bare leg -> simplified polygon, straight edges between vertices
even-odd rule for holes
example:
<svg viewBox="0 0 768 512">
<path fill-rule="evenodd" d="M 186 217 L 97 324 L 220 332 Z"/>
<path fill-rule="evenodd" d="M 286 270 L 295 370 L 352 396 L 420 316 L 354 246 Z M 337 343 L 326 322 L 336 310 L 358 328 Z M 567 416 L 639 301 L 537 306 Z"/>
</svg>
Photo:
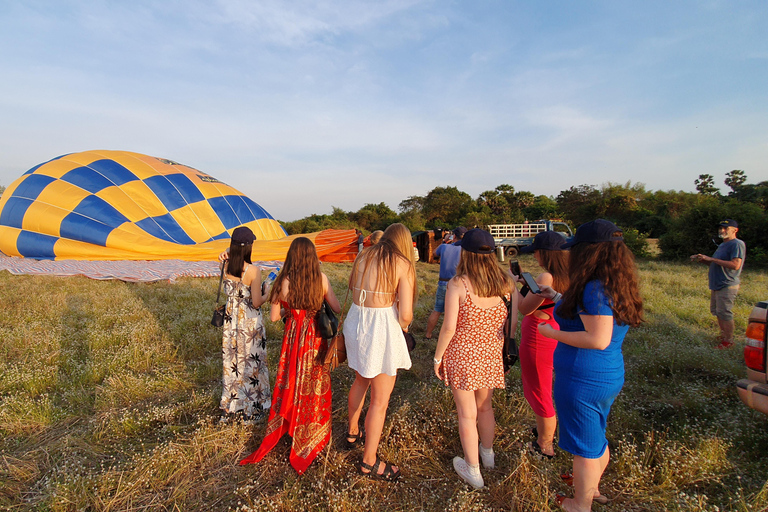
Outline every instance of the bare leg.
<svg viewBox="0 0 768 512">
<path fill-rule="evenodd" d="M 437 311 L 433 310 L 428 318 L 427 323 L 425 334 L 425 338 L 432 338 L 434 330 L 441 315 L 441 313 Z"/>
<path fill-rule="evenodd" d="M 609 451 L 607 447 L 604 453 L 599 459 L 589 459 L 579 456 L 574 455 L 573 466 L 574 488 L 574 498 L 565 500 L 562 505 L 565 510 L 572 512 L 589 512 L 594 498 L 600 495 L 599 488 L 599 483 L 602 475 L 609 461 Z"/>
<path fill-rule="evenodd" d="M 487 449 L 492 448 L 495 435 L 495 419 L 492 403 L 493 389 L 484 388 L 474 392 L 477 410 L 478 430 L 479 436 L 483 447 Z"/>
<path fill-rule="evenodd" d="M 384 374 L 380 374 L 370 380 L 371 388 L 371 394 L 369 408 L 367 413 L 365 422 L 366 434 L 363 456 L 363 462 L 370 465 L 374 464 L 376 460 L 378 447 L 384 424 L 390 396 L 397 377 Z M 384 471 L 384 464 L 381 464 L 379 473 Z M 393 466 L 393 470 L 397 472 L 397 468 Z"/>
<path fill-rule="evenodd" d="M 452 388 L 453 397 L 457 408 L 459 432 L 461 442 L 464 454 L 464 460 L 468 465 L 475 466 L 479 464 L 478 438 L 477 418 L 478 414 L 476 400 L 474 391 L 461 390 Z"/>
<path fill-rule="evenodd" d="M 359 433 L 359 420 L 363 407 L 367 391 L 370 385 L 371 379 L 364 378 L 356 372 L 356 378 L 351 387 L 349 392 L 348 403 L 348 418 L 349 424 L 347 433 L 355 435 Z"/>
<path fill-rule="evenodd" d="M 557 422 L 556 416 L 549 417 L 547 418 L 536 415 L 536 419 L 538 435 L 537 441 L 543 453 L 549 455 L 554 455 L 554 435 L 556 430 Z"/>
</svg>

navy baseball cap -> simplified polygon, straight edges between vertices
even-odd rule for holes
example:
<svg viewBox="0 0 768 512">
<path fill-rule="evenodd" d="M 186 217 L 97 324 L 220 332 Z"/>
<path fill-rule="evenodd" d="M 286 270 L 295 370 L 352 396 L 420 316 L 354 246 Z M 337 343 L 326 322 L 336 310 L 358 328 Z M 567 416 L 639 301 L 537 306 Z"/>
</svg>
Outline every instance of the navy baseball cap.
<svg viewBox="0 0 768 512">
<path fill-rule="evenodd" d="M 488 232 L 478 228 L 477 228 L 466 231 L 468 232 L 462 238 L 461 248 L 466 251 L 478 254 L 491 254 L 495 252 L 495 243 L 493 238 Z"/>
<path fill-rule="evenodd" d="M 726 219 L 722 221 L 719 224 L 720 227 L 731 227 L 738 228 L 738 222 L 732 219 Z"/>
<path fill-rule="evenodd" d="M 248 227 L 244 226 L 240 226 L 233 231 L 231 239 L 233 243 L 237 243 L 243 245 L 249 244 L 256 240 L 256 237 L 253 233 Z"/>
<path fill-rule="evenodd" d="M 531 245 L 520 248 L 519 253 L 532 253 L 536 250 L 544 250 L 557 251 L 562 250 L 561 248 L 565 241 L 564 237 L 557 232 L 553 231 L 544 231 L 535 235 L 533 243 Z"/>
<path fill-rule="evenodd" d="M 452 230 L 452 232 L 455 236 L 460 238 L 464 236 L 467 232 L 468 231 L 464 226 L 460 226 Z"/>
<path fill-rule="evenodd" d="M 586 223 L 579 226 L 572 241 L 561 246 L 562 249 L 566 249 L 580 243 L 595 243 L 615 241 L 619 241 L 623 240 L 623 235 L 613 236 L 617 232 L 623 233 L 621 229 L 611 222 L 604 219 L 598 219 Z"/>
</svg>

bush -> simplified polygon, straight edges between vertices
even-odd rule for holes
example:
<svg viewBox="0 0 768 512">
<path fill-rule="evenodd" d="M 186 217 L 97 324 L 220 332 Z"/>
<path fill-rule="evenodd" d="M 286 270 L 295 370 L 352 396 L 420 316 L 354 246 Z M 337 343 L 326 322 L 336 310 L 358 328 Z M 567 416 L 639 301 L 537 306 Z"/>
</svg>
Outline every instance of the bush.
<svg viewBox="0 0 768 512">
<path fill-rule="evenodd" d="M 637 258 L 646 258 L 651 256 L 647 239 L 648 237 L 648 233 L 643 233 L 634 228 L 622 228 L 624 241 L 628 247 Z"/>
</svg>

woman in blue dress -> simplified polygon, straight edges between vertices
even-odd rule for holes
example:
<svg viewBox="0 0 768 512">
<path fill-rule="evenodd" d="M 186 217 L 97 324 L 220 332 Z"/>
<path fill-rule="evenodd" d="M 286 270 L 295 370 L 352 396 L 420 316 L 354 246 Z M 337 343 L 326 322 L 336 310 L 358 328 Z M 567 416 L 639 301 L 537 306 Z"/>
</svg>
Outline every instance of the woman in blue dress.
<svg viewBox="0 0 768 512">
<path fill-rule="evenodd" d="M 569 270 L 570 286 L 562 296 L 550 287 L 542 287 L 542 293 L 557 302 L 554 312 L 560 331 L 545 323 L 537 327 L 542 335 L 559 341 L 554 356 L 554 396 L 560 427 L 559 447 L 574 455 L 572 476 L 574 499 L 558 496 L 557 501 L 564 510 L 575 512 L 589 512 L 593 501 L 607 501 L 599 492 L 599 481 L 609 461 L 609 451 L 605 431 L 610 408 L 624 383 L 623 340 L 630 326 L 637 326 L 642 320 L 642 303 L 633 255 L 624 242 L 621 230 L 609 221 L 599 219 L 579 226 L 572 242 L 562 247 L 571 247 Z"/>
</svg>

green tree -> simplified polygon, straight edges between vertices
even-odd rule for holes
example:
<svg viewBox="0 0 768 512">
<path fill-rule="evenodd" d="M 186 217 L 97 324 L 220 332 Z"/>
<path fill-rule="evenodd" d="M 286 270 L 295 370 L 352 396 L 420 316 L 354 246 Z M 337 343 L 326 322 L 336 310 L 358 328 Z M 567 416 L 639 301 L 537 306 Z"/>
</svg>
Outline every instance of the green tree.
<svg viewBox="0 0 768 512">
<path fill-rule="evenodd" d="M 700 174 L 698 178 L 694 182 L 697 190 L 700 194 L 710 196 L 719 196 L 719 190 L 714 184 L 714 177 L 709 174 Z"/>
<path fill-rule="evenodd" d="M 4 192 L 6 188 L 5 186 L 0 185 L 0 197 L 2 197 L 2 195 Z"/>
<path fill-rule="evenodd" d="M 560 192 L 556 199 L 558 209 L 572 222 L 577 225 L 593 220 L 599 217 L 601 193 L 593 185 L 585 185 L 572 186 L 568 189 Z"/>
<path fill-rule="evenodd" d="M 367 204 L 362 208 L 350 216 L 361 230 L 372 231 L 379 229 L 383 230 L 392 223 L 397 222 L 398 218 L 397 214 L 382 202 L 378 204 Z"/>
<path fill-rule="evenodd" d="M 726 174 L 725 184 L 732 189 L 732 193 L 736 193 L 739 188 L 747 181 L 747 177 L 743 170 L 732 170 Z"/>
<path fill-rule="evenodd" d="M 556 201 L 551 197 L 543 195 L 535 196 L 533 203 L 529 206 L 525 207 L 523 211 L 524 218 L 529 220 L 552 219 L 562 217 L 559 213 Z"/>
<path fill-rule="evenodd" d="M 428 227 L 443 226 L 456 226 L 465 215 L 470 212 L 475 204 L 474 200 L 466 193 L 457 189 L 456 187 L 437 187 L 430 191 L 424 199 L 422 213 Z"/>
</svg>

